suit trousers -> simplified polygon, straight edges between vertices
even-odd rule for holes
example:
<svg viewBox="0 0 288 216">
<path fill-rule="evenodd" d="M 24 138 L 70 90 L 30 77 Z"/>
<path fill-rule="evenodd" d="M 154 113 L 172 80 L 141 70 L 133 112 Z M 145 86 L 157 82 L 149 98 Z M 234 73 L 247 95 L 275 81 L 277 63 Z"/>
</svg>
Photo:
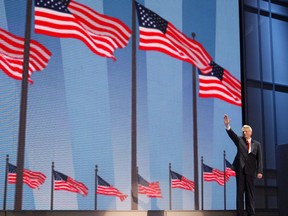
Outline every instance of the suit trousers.
<svg viewBox="0 0 288 216">
<path fill-rule="evenodd" d="M 244 214 L 244 193 L 245 195 L 245 205 L 247 213 L 248 216 L 256 215 L 255 214 L 255 195 L 254 197 L 255 192 L 254 179 L 254 175 L 247 175 L 245 172 L 245 168 L 241 168 L 243 169 L 239 169 L 236 173 L 237 195 L 236 199 L 237 215 L 239 216 L 243 216 Z"/>
</svg>

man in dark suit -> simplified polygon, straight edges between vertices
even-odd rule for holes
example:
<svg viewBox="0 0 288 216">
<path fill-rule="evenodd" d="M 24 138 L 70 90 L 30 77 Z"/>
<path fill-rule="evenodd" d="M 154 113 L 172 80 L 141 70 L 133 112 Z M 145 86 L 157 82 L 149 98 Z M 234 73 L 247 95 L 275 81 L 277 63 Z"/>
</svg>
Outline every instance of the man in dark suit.
<svg viewBox="0 0 288 216">
<path fill-rule="evenodd" d="M 252 128 L 248 125 L 243 125 L 242 130 L 243 136 L 237 136 L 230 126 L 230 120 L 228 115 L 224 115 L 224 123 L 228 134 L 231 139 L 237 147 L 237 153 L 233 163 L 233 168 L 236 173 L 237 195 L 236 199 L 237 211 L 238 216 L 244 216 L 244 193 L 245 195 L 245 200 L 247 215 L 250 216 L 255 215 L 255 188 L 254 181 L 256 172 L 257 174 L 257 178 L 262 179 L 263 175 L 262 154 L 261 145 L 257 140 L 252 139 Z"/>
</svg>

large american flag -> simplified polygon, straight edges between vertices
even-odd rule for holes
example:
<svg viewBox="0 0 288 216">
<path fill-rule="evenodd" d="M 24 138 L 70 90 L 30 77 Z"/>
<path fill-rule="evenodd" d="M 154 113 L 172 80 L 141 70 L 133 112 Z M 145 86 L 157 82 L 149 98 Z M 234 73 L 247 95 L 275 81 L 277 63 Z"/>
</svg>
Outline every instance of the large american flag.
<svg viewBox="0 0 288 216">
<path fill-rule="evenodd" d="M 129 196 L 124 194 L 123 194 L 116 188 L 112 186 L 102 178 L 98 175 L 97 193 L 98 194 L 110 196 L 115 196 L 119 197 L 121 201 L 123 201 Z"/>
<path fill-rule="evenodd" d="M 17 80 L 22 80 L 23 71 L 24 51 L 24 43 L 25 39 L 21 37 L 15 35 L 5 30 L 0 28 L 0 68 L 10 77 Z M 30 40 L 29 66 L 28 71 L 28 81 L 32 84 L 31 75 L 34 71 L 41 71 L 46 67 L 51 56 L 51 52 L 41 44 L 34 40 Z"/>
<path fill-rule="evenodd" d="M 100 14 L 90 8 L 75 1 L 65 0 L 43 1 L 45 0 L 35 0 L 35 32 L 38 33 L 61 38 L 73 38 L 78 39 L 85 43 L 89 48 L 92 51 L 99 56 L 111 58 L 115 59 L 114 54 L 114 50 L 117 48 L 122 48 L 126 46 L 131 35 L 131 30 L 121 21 L 115 18 Z"/>
<path fill-rule="evenodd" d="M 147 197 L 154 198 L 162 198 L 161 190 L 160 187 L 159 182 L 150 182 L 150 183 L 143 178 L 143 177 L 138 174 L 138 192 L 139 194 L 143 194 L 147 196 Z"/>
<path fill-rule="evenodd" d="M 179 174 L 171 170 L 170 173 L 171 174 L 172 188 L 179 188 L 187 190 L 194 191 L 194 182 L 188 179 L 182 175 Z"/>
<path fill-rule="evenodd" d="M 223 186 L 224 184 L 224 172 L 217 169 L 211 167 L 207 165 L 203 164 L 203 177 L 204 181 L 210 181 L 208 182 L 216 181 L 219 185 Z"/>
<path fill-rule="evenodd" d="M 53 172 L 54 180 L 54 190 L 64 190 L 81 194 L 83 196 L 87 196 L 88 194 L 88 189 L 83 182 L 79 182 L 68 176 L 64 174 L 54 170 Z"/>
<path fill-rule="evenodd" d="M 137 2 L 135 3 L 138 16 L 140 35 L 140 40 L 139 49 L 146 50 L 152 50 L 162 52 L 173 57 L 190 63 L 199 69 L 203 75 L 209 75 L 201 79 L 199 97 L 215 97 L 235 105 L 241 106 L 241 83 L 226 70 L 224 69 L 221 81 L 215 81 L 212 76 L 219 67 L 215 67 L 211 57 L 201 44 L 185 35 L 180 31 L 174 27 L 174 25 L 164 19 L 157 14 Z M 204 82 L 204 78 L 209 79 L 208 81 Z"/>
<path fill-rule="evenodd" d="M 45 182 L 46 178 L 46 177 L 43 173 L 39 172 L 32 171 L 27 169 L 24 169 L 23 172 L 23 183 L 27 184 L 30 188 L 34 189 L 38 188 Z M 11 184 L 16 184 L 17 174 L 16 175 L 17 169 L 17 167 L 16 166 L 9 163 L 8 164 L 8 183 Z"/>
<path fill-rule="evenodd" d="M 185 36 L 184 34 L 174 27 L 174 25 L 164 19 L 157 14 L 150 10 L 145 7 L 137 2 L 135 2 L 138 17 L 140 34 L 140 41 L 139 48 L 143 50 L 152 50 L 162 52 L 173 57 L 190 63 L 196 66 L 201 70 L 207 74 L 211 69 L 209 63 L 212 59 L 202 46 L 201 44 Z"/>
<path fill-rule="evenodd" d="M 227 160 L 225 158 L 225 167 L 226 179 L 229 179 L 231 175 L 232 176 L 236 176 L 236 172 L 232 169 L 232 167 L 231 163 Z"/>
</svg>

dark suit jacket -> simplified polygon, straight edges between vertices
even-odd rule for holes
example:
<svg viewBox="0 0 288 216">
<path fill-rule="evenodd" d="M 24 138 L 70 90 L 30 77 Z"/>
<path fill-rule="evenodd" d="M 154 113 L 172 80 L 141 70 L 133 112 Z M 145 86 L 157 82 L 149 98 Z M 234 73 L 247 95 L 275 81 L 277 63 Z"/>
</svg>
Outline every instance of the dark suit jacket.
<svg viewBox="0 0 288 216">
<path fill-rule="evenodd" d="M 237 147 L 237 153 L 233 163 L 233 167 L 236 172 L 239 170 L 244 168 L 244 172 L 248 175 L 255 175 L 255 172 L 259 173 L 263 173 L 262 155 L 261 144 L 257 141 L 253 139 L 251 141 L 251 153 L 248 154 L 247 146 L 245 138 L 241 136 L 238 136 L 231 128 L 228 130 L 226 130 L 229 136 Z"/>
</svg>

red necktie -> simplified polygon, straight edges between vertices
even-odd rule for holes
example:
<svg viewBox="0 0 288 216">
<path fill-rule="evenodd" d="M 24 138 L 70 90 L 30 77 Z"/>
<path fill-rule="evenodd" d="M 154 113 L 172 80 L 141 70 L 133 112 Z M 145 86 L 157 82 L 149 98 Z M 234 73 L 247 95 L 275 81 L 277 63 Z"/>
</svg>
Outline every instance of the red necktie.
<svg viewBox="0 0 288 216">
<path fill-rule="evenodd" d="M 249 153 L 250 144 L 248 140 L 246 140 L 246 141 L 248 152 Z"/>
</svg>

